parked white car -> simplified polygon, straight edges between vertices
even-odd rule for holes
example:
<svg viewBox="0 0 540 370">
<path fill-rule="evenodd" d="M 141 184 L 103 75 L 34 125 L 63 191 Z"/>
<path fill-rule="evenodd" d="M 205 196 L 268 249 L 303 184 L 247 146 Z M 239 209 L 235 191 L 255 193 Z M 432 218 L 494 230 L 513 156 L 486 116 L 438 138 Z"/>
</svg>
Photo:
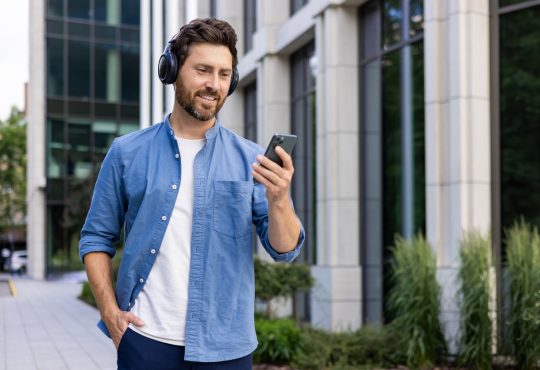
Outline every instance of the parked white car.
<svg viewBox="0 0 540 370">
<path fill-rule="evenodd" d="M 26 250 L 22 250 L 18 251 L 14 251 L 12 255 L 8 257 L 3 266 L 5 271 L 20 273 L 20 274 L 25 273 L 27 269 L 28 257 Z"/>
</svg>

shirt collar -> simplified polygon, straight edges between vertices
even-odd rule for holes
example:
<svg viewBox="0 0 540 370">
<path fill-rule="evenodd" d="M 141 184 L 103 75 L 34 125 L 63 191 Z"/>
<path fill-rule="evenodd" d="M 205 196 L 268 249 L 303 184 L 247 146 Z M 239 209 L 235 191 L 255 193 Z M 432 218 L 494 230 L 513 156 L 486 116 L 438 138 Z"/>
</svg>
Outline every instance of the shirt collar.
<svg viewBox="0 0 540 370">
<path fill-rule="evenodd" d="M 214 139 L 219 131 L 221 125 L 217 119 L 214 125 L 210 129 L 205 132 L 205 137 L 207 141 L 210 140 Z M 175 135 L 170 122 L 170 113 L 165 116 L 164 122 L 166 125 L 167 131 L 170 137 L 174 140 L 175 140 Z"/>
</svg>

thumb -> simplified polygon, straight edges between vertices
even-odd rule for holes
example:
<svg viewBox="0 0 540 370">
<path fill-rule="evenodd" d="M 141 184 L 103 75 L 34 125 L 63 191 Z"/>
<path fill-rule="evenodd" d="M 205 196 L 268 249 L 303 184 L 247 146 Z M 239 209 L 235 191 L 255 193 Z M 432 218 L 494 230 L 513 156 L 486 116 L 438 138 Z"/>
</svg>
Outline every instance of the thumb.
<svg viewBox="0 0 540 370">
<path fill-rule="evenodd" d="M 143 321 L 138 317 L 134 314 L 130 312 L 126 313 L 125 317 L 127 321 L 135 325 L 136 326 L 140 327 L 145 325 Z"/>
</svg>

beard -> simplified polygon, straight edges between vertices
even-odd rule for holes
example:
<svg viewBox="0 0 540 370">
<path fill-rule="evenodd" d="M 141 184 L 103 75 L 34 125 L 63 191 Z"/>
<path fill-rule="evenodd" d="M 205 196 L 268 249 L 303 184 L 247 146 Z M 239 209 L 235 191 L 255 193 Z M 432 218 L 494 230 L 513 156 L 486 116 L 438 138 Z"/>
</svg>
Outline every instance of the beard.
<svg viewBox="0 0 540 370">
<path fill-rule="evenodd" d="M 200 121 L 207 121 L 215 117 L 225 102 L 225 99 L 220 97 L 219 92 L 211 89 L 205 89 L 197 91 L 192 97 L 180 79 L 175 95 L 175 101 L 191 116 Z M 216 104 L 211 103 L 207 104 L 200 102 L 197 96 L 211 96 L 216 98 Z"/>
</svg>

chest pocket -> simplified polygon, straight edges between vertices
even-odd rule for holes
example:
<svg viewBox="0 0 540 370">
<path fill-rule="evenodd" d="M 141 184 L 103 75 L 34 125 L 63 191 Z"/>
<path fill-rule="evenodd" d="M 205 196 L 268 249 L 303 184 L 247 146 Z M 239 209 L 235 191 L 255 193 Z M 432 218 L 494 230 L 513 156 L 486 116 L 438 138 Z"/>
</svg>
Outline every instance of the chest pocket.
<svg viewBox="0 0 540 370">
<path fill-rule="evenodd" d="M 222 234 L 232 237 L 240 237 L 250 233 L 251 231 L 252 210 L 251 203 L 253 188 L 253 183 L 246 181 L 214 181 L 213 229 Z"/>
</svg>

